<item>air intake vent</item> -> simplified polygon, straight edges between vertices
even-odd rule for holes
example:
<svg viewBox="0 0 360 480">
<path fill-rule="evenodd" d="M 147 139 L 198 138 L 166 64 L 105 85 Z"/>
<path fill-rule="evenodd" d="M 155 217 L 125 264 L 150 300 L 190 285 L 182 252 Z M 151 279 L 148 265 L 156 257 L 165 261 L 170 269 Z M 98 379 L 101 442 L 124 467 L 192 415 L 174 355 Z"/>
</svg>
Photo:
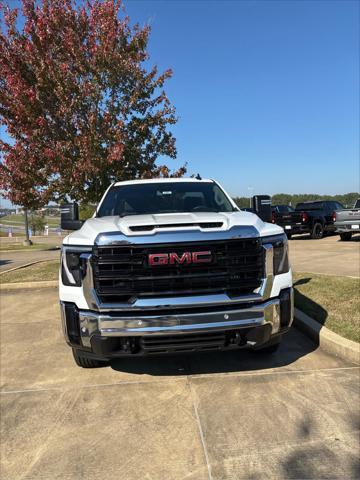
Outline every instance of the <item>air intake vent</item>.
<svg viewBox="0 0 360 480">
<path fill-rule="evenodd" d="M 203 222 L 201 223 L 178 223 L 174 224 L 152 225 L 145 225 L 133 226 L 129 227 L 131 231 L 136 232 L 147 231 L 151 231 L 155 229 L 168 228 L 192 227 L 197 226 L 204 229 L 219 228 L 223 226 L 223 222 Z"/>
<path fill-rule="evenodd" d="M 141 346 L 144 352 L 148 354 L 153 354 L 177 352 L 188 352 L 200 350 L 211 350 L 224 348 L 226 337 L 224 332 L 217 332 L 213 333 L 198 333 L 168 336 L 155 336 L 157 335 L 144 336 L 141 340 Z"/>
</svg>

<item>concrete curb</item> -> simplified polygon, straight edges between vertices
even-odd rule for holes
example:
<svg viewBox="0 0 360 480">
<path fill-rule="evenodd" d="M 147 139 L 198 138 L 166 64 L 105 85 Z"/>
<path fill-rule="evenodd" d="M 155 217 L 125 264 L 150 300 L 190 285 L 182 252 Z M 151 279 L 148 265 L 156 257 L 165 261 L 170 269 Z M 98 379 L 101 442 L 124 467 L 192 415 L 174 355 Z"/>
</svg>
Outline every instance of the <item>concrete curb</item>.
<svg viewBox="0 0 360 480">
<path fill-rule="evenodd" d="M 355 363 L 360 364 L 360 345 L 356 342 L 347 339 L 333 332 L 295 307 L 295 318 L 294 325 L 300 330 L 317 343 L 323 350 L 336 355 L 345 360 Z"/>
<path fill-rule="evenodd" d="M 57 287 L 58 285 L 58 280 L 51 280 L 49 281 L 27 282 L 9 283 L 5 283 L 0 285 L 0 291 L 6 290 L 10 290 L 29 289 L 42 288 Z"/>
<path fill-rule="evenodd" d="M 22 252 L 20 253 L 37 252 L 41 252 L 56 251 L 60 251 L 62 247 L 58 246 L 53 247 L 55 248 L 41 249 L 34 249 L 32 250 L 31 248 L 27 249 L 20 249 L 0 250 L 0 254 L 7 253 L 17 253 Z"/>
</svg>

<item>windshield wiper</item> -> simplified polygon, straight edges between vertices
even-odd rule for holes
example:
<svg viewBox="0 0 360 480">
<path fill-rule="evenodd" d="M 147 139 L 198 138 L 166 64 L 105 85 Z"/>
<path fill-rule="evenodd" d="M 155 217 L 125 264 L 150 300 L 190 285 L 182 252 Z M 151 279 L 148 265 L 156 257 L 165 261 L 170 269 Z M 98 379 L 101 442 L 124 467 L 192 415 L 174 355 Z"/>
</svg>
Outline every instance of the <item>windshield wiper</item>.
<svg viewBox="0 0 360 480">
<path fill-rule="evenodd" d="M 142 215 L 141 213 L 135 212 L 128 212 L 130 213 L 125 213 L 119 214 L 119 218 L 123 218 L 127 216 Z"/>
</svg>

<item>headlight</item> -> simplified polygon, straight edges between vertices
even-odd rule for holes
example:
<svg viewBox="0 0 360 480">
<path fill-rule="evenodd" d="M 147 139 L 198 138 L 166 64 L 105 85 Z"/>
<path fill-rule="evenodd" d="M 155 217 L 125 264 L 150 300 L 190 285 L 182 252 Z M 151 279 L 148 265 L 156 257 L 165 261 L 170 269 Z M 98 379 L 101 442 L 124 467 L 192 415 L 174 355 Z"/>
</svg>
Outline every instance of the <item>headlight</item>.
<svg viewBox="0 0 360 480">
<path fill-rule="evenodd" d="M 280 274 L 288 272 L 290 267 L 288 257 L 288 244 L 287 235 L 283 234 L 264 237 L 262 237 L 262 244 L 271 244 L 273 247 L 273 271 L 274 275 Z"/>
<path fill-rule="evenodd" d="M 83 247 L 79 247 L 63 246 L 62 250 L 61 261 L 61 271 L 62 281 L 64 285 L 69 286 L 81 286 L 82 280 L 86 273 L 86 263 L 88 254 L 92 251 L 91 247 L 89 248 Z"/>
</svg>

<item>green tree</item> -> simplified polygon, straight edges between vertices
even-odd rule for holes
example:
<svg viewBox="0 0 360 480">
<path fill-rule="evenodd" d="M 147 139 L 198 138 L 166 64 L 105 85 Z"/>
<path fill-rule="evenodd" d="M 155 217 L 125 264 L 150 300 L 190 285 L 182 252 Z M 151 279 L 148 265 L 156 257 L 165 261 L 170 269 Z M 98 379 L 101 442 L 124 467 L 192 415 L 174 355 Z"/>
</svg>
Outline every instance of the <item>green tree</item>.
<svg viewBox="0 0 360 480">
<path fill-rule="evenodd" d="M 87 204 L 83 204 L 79 206 L 79 215 L 80 219 L 85 221 L 86 220 L 89 218 L 91 218 L 94 213 L 96 209 L 96 205 Z"/>
<path fill-rule="evenodd" d="M 271 201 L 272 205 L 290 205 L 294 207 L 296 206 L 296 204 L 308 201 L 323 200 L 328 200 L 335 201 L 339 202 L 345 207 L 351 208 L 355 203 L 358 197 L 360 199 L 360 194 L 357 192 L 349 192 L 351 193 L 332 195 L 306 194 L 291 194 L 281 193 L 275 194 L 271 197 Z M 235 197 L 234 200 L 240 208 L 245 208 L 249 207 L 250 199 L 249 197 Z"/>
<path fill-rule="evenodd" d="M 239 208 L 249 208 L 250 206 L 250 198 L 246 197 L 235 197 L 233 199 Z"/>
<path fill-rule="evenodd" d="M 29 216 L 29 226 L 31 229 L 34 235 L 38 234 L 42 235 L 44 231 L 45 223 L 46 223 L 44 217 L 40 215 L 33 214 Z"/>
</svg>

